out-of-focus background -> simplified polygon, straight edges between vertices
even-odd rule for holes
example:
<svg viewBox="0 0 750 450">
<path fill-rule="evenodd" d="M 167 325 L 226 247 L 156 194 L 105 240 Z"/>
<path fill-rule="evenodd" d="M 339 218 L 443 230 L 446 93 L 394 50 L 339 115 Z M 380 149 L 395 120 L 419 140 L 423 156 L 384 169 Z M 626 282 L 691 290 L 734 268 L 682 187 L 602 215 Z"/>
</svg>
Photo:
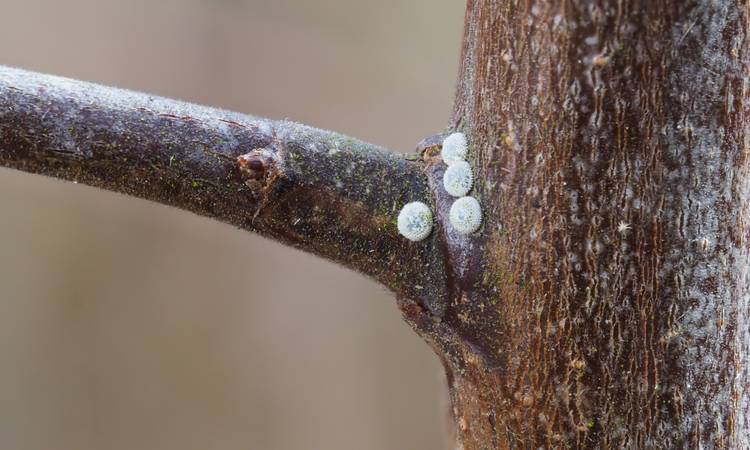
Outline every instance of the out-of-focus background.
<svg viewBox="0 0 750 450">
<path fill-rule="evenodd" d="M 0 168 L 0 449 L 358 449 L 445 449 L 447 395 L 438 358 L 401 319 L 390 293 L 355 273 L 216 222 L 140 200 Z M 465 2 L 451 0 L 0 0 L 0 63 L 273 118 L 286 118 L 355 136 L 402 152 L 410 151 L 423 138 L 440 132 L 448 120 L 459 56 Z"/>
</svg>

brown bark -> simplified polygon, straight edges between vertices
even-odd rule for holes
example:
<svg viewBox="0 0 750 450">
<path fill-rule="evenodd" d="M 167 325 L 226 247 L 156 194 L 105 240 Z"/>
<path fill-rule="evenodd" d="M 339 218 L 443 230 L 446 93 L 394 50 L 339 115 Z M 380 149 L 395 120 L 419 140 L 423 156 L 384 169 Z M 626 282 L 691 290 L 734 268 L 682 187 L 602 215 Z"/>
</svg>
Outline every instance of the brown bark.
<svg viewBox="0 0 750 450">
<path fill-rule="evenodd" d="M 453 200 L 442 188 L 441 135 L 419 144 L 421 158 L 398 157 L 364 143 L 292 123 L 271 121 L 7 69 L 0 72 L 0 164 L 82 182 L 178 206 L 240 226 L 344 264 L 376 278 L 395 293 L 405 318 L 444 360 L 459 444 L 464 449 L 653 448 L 750 448 L 747 389 L 750 346 L 748 256 L 747 4 L 730 0 L 650 1 L 541 1 L 469 0 L 461 68 L 450 129 L 468 134 L 476 182 L 471 195 L 479 199 L 485 213 L 482 228 L 471 236 L 458 235 L 446 218 Z M 402 204 L 421 199 L 435 210 L 437 228 L 427 240 L 414 244 L 397 235 L 393 221 Z"/>
<path fill-rule="evenodd" d="M 480 181 L 474 191 L 489 214 L 467 265 L 448 244 L 450 303 L 443 321 L 436 326 L 416 305 L 401 300 L 406 319 L 444 356 L 461 447 L 466 449 L 613 448 L 749 448 L 750 440 L 748 417 L 748 325 L 747 206 L 747 4 L 733 1 L 525 1 L 469 0 L 462 63 L 451 126 L 469 134 L 474 147 L 473 162 Z M 460 266 L 477 268 L 459 275 Z"/>
</svg>

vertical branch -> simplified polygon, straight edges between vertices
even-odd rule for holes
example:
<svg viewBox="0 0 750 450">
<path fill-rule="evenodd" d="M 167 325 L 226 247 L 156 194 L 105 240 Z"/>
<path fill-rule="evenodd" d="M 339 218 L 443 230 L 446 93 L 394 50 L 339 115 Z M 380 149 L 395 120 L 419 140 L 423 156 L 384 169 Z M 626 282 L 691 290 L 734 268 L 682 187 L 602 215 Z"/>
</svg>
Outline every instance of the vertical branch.
<svg viewBox="0 0 750 450">
<path fill-rule="evenodd" d="M 733 1 L 650 2 L 646 1 L 468 1 L 460 77 L 450 126 L 470 134 L 477 195 L 488 215 L 484 224 L 481 283 L 465 284 L 452 296 L 445 323 L 459 334 L 466 356 L 447 366 L 462 448 L 738 448 L 748 445 L 747 388 L 747 338 L 748 297 L 747 234 L 746 81 L 747 5 Z"/>
</svg>

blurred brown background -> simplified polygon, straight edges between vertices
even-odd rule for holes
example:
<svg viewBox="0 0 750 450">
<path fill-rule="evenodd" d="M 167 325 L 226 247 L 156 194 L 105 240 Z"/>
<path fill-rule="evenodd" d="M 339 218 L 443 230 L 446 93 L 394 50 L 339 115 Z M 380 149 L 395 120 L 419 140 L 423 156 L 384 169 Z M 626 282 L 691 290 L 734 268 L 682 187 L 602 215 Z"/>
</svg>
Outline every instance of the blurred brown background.
<svg viewBox="0 0 750 450">
<path fill-rule="evenodd" d="M 0 168 L 0 449 L 444 449 L 446 397 L 442 370 L 436 356 L 401 319 L 390 294 L 359 275 L 232 228 L 173 209 L 84 187 Z M 441 131 L 448 118 L 459 56 L 464 4 L 461 0 L 77 0 L 0 0 L 0 63 L 275 118 L 286 118 L 344 133 L 400 151 L 411 151 L 421 139 Z"/>
</svg>

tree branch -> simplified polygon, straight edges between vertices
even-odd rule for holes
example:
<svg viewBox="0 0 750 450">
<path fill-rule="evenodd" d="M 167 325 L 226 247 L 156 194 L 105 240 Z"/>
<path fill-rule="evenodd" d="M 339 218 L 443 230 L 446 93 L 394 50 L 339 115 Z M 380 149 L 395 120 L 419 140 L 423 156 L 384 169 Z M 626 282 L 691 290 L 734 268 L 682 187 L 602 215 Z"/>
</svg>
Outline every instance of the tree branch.
<svg viewBox="0 0 750 450">
<path fill-rule="evenodd" d="M 406 310 L 405 319 L 444 353 L 460 445 L 462 449 L 513 448 L 747 448 L 750 437 L 748 426 L 748 326 L 750 289 L 748 259 L 748 112 L 748 2 L 696 0 L 664 2 L 468 0 L 461 65 L 450 126 L 462 129 L 472 140 L 477 196 L 488 215 L 485 220 L 482 282 L 468 285 L 451 302 L 442 324 L 457 334 L 450 352 L 440 345 L 450 334 Z"/>
<path fill-rule="evenodd" d="M 399 235 L 394 221 L 404 203 L 415 201 L 433 204 L 432 196 L 421 162 L 348 137 L 286 121 L 274 121 L 133 92 L 0 66 L 0 165 L 16 169 L 56 177 L 171 205 L 245 229 L 347 266 L 375 279 L 397 294 L 426 306 L 434 314 L 441 315 L 446 303 L 445 270 L 437 231 L 422 242 L 413 243 Z"/>
</svg>

